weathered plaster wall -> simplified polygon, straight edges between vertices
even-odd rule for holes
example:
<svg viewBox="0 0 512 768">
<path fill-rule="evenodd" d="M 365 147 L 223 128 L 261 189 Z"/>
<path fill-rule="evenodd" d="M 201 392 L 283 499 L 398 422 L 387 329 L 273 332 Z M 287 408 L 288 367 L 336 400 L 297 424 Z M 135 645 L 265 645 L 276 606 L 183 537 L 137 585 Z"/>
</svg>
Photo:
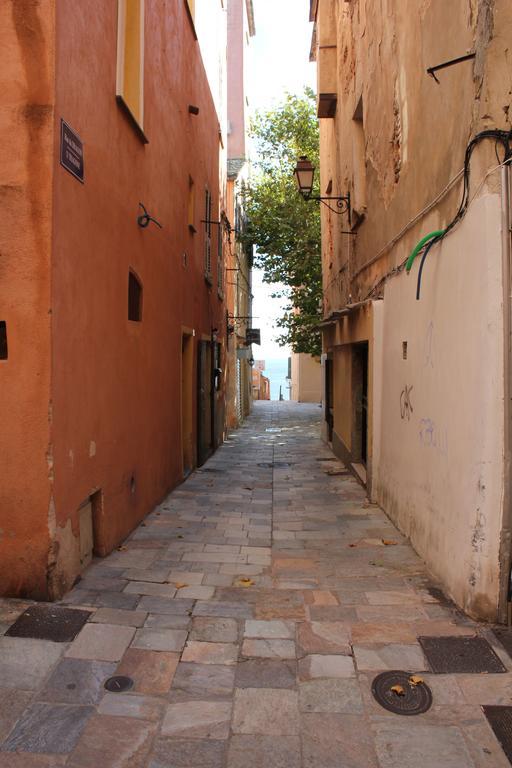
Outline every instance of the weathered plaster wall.
<svg viewBox="0 0 512 768">
<path fill-rule="evenodd" d="M 376 499 L 404 532 L 459 605 L 472 614 L 495 620 L 499 580 L 499 536 L 501 528 L 503 483 L 503 344 L 500 203 L 499 195 L 487 194 L 474 203 L 463 224 L 430 255 L 425 269 L 420 302 L 415 299 L 417 263 L 409 277 L 404 274 L 390 281 L 385 288 L 382 330 L 382 413 L 379 440 L 379 460 L 374 468 L 373 491 Z M 403 341 L 407 341 L 407 360 L 403 359 Z"/>
<path fill-rule="evenodd" d="M 291 399 L 300 402 L 320 403 L 322 399 L 321 378 L 321 367 L 319 358 L 303 353 L 292 353 L 291 358 Z"/>
<path fill-rule="evenodd" d="M 50 348 L 51 296 L 50 274 L 53 168 L 51 159 L 54 125 L 54 0 L 7 0 L 0 4 L 0 49 L 3 53 L 0 75 L 0 319 L 7 322 L 8 360 L 0 360 L 0 417 L 1 429 L 0 452 L 0 594 L 6 593 L 41 597 L 45 594 L 47 565 L 50 542 L 48 529 L 54 460 L 52 446 L 52 404 L 50 390 Z"/>
<path fill-rule="evenodd" d="M 212 226 L 212 286 L 204 280 L 204 191 L 207 184 L 213 195 L 212 219 L 219 220 L 219 147 L 218 120 L 193 28 L 181 0 L 146 3 L 144 131 L 150 143 L 144 144 L 115 99 L 117 21 L 116 2 L 69 0 L 57 6 L 57 94 L 55 126 L 63 117 L 84 141 L 85 181 L 83 185 L 59 166 L 57 135 L 54 148 L 55 185 L 52 326 L 53 339 L 54 465 L 54 501 L 56 536 L 66 540 L 68 555 L 56 558 L 51 588 L 56 595 L 68 587 L 75 575 L 68 556 L 79 533 L 79 506 L 98 488 L 103 494 L 103 505 L 95 520 L 94 543 L 97 554 L 106 554 L 124 538 L 162 496 L 182 479 L 181 418 L 181 328 L 193 329 L 194 358 L 200 338 L 210 339 L 212 328 L 218 328 L 220 342 L 225 340 L 225 318 L 216 275 L 217 227 Z M 128 321 L 128 272 L 131 267 L 143 284 L 142 323 Z M 154 225 L 142 230 L 137 224 L 140 200 L 162 224 L 161 230 Z M 196 192 L 195 233 L 188 226 L 189 175 L 194 179 Z M 197 369 L 194 362 L 193 380 L 194 442 L 196 433 Z M 189 114 L 189 103 L 199 106 L 199 116 Z"/>
</svg>

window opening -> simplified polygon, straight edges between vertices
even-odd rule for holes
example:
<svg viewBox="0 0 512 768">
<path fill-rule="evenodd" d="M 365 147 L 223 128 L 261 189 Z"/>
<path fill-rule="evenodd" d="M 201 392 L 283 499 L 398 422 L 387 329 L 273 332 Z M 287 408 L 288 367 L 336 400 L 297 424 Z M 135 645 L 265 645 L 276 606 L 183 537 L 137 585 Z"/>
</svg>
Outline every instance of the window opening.
<svg viewBox="0 0 512 768">
<path fill-rule="evenodd" d="M 8 355 L 7 334 L 6 321 L 0 321 L 0 360 L 8 360 Z"/>
<path fill-rule="evenodd" d="M 143 130 L 144 96 L 144 0 L 118 0 L 118 34 L 116 95 L 139 127 Z"/>
<path fill-rule="evenodd" d="M 191 231 L 196 232 L 195 223 L 195 184 L 193 178 L 189 176 L 188 203 L 188 225 Z"/>
<path fill-rule="evenodd" d="M 205 264 L 204 262 L 205 275 L 207 278 L 211 278 L 211 229 L 212 199 L 210 191 L 209 192 L 208 187 L 205 191 L 205 224 L 204 222 L 205 230 Z"/>
<path fill-rule="evenodd" d="M 131 321 L 142 321 L 142 286 L 136 275 L 131 270 L 129 273 L 128 298 L 128 319 Z"/>
</svg>

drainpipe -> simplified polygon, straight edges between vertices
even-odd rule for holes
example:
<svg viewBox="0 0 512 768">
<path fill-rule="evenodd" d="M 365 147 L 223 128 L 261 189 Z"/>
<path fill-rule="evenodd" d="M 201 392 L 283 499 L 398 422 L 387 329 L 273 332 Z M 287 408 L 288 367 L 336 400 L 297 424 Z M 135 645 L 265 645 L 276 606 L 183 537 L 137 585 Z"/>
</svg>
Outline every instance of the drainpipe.
<svg viewBox="0 0 512 768">
<path fill-rule="evenodd" d="M 503 502 L 503 516 L 500 543 L 500 589 L 498 619 L 501 623 L 512 624 L 512 592 L 510 579 L 512 563 L 512 495 L 511 491 L 512 473 L 512 409 L 511 405 L 512 363 L 512 307 L 511 274 L 511 229 L 510 204 L 511 200 L 510 177 L 510 165 L 504 165 L 501 170 L 501 219 L 502 253 L 503 306 L 504 340 L 504 411 Z"/>
</svg>

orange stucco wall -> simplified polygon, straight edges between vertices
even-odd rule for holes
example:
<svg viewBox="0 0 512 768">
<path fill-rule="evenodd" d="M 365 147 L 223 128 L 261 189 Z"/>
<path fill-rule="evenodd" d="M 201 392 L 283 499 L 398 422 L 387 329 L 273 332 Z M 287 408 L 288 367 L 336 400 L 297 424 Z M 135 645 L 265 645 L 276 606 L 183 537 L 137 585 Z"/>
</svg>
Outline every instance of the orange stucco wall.
<svg viewBox="0 0 512 768">
<path fill-rule="evenodd" d="M 212 327 L 219 329 L 219 341 L 225 338 L 225 312 L 216 288 L 217 227 L 212 227 L 212 287 L 204 280 L 204 191 L 207 184 L 213 195 L 212 218 L 219 219 L 219 142 L 218 123 L 195 35 L 183 0 L 145 0 L 144 131 L 150 143 L 145 144 L 116 99 L 117 2 L 69 0 L 57 4 L 55 20 L 55 110 L 45 130 L 46 145 L 38 144 L 38 154 L 45 158 L 40 195 L 53 220 L 52 262 L 37 242 L 28 192 L 21 193 L 28 228 L 15 247 L 23 249 L 22 237 L 30 238 L 30 276 L 20 265 L 20 292 L 38 334 L 31 341 L 25 330 L 19 353 L 13 322 L 12 359 L 0 367 L 12 376 L 12 412 L 22 403 L 33 421 L 37 407 L 37 441 L 13 415 L 12 442 L 19 446 L 12 458 L 12 477 L 2 489 L 17 518 L 21 502 L 27 510 L 27 522 L 36 521 L 48 541 L 48 508 L 53 542 L 47 586 L 44 563 L 37 563 L 38 581 L 52 598 L 69 588 L 76 575 L 80 505 L 97 489 L 103 493 L 103 513 L 95 522 L 95 550 L 106 555 L 182 477 L 181 420 L 181 328 L 194 329 L 194 343 L 210 337 Z M 84 144 L 85 184 L 81 183 L 59 165 L 61 117 L 78 133 Z M 140 323 L 127 320 L 128 269 L 133 268 L 143 284 L 143 317 Z M 196 234 L 189 229 L 187 216 L 189 176 L 194 179 L 196 192 Z M 140 200 L 164 228 L 137 226 Z M 51 502 L 46 455 L 49 442 L 53 463 Z M 9 562 L 22 557 L 25 541 L 15 553 L 8 542 Z M 48 436 L 48 401 L 52 401 L 52 435 Z M 20 183 L 27 184 L 27 166 L 20 163 Z M 15 478 L 22 465 L 25 477 L 17 490 Z M 194 414 L 196 405 L 196 348 L 194 352 Z M 42 230 L 49 243 L 50 221 L 49 214 Z M 189 114 L 188 104 L 199 106 L 199 116 Z M 22 349 L 30 370 L 22 370 Z M 11 34 L 10 45 L 17 50 L 18 42 Z M 37 473 L 37 478 L 27 480 L 26 472 Z M 52 46 L 44 50 L 51 59 Z M 51 356 L 49 321 L 51 307 Z M 50 151 L 53 130 L 53 159 Z M 34 404 L 29 400 L 32 385 Z"/>
<path fill-rule="evenodd" d="M 0 593 L 43 596 L 46 588 L 46 566 L 49 548 L 48 519 L 51 481 L 50 310 L 50 280 L 53 108 L 54 0 L 0 2 L 0 49 L 4 52 L 0 77 L 0 319 L 7 323 L 8 360 L 0 360 L 0 419 L 1 427 L 0 462 Z"/>
</svg>

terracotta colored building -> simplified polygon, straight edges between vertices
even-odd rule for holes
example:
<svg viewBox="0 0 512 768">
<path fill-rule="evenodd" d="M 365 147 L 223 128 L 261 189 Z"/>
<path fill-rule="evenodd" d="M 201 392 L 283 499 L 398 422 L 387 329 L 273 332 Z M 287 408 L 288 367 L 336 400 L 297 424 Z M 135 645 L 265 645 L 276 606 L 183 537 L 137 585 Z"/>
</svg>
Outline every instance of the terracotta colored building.
<svg viewBox="0 0 512 768">
<path fill-rule="evenodd" d="M 512 38 L 512 7 L 509 0 L 441 3 L 436 0 L 409 0 L 405 14 L 403 1 L 365 1 L 311 0 L 311 20 L 315 22 L 313 54 L 318 66 L 318 113 L 320 120 L 320 195 L 350 196 L 350 217 L 322 207 L 323 303 L 324 435 L 337 455 L 354 468 L 370 495 L 402 530 L 448 594 L 469 614 L 492 620 L 505 620 L 511 608 L 510 580 L 512 556 L 511 418 L 510 275 L 511 233 L 510 178 L 512 142 L 509 42 Z"/>
<path fill-rule="evenodd" d="M 0 74 L 0 207 L 0 377 L 1 383 L 0 594 L 53 599 L 68 589 L 94 553 L 105 555 L 123 539 L 163 496 L 212 451 L 223 437 L 226 313 L 221 283 L 222 245 L 219 241 L 220 189 L 222 146 L 226 144 L 196 37 L 193 3 L 182 0 L 65 0 L 19 0 L 0 4 L 0 47 L 8 53 Z M 226 15 L 220 2 L 211 7 L 222 22 Z"/>
</svg>

